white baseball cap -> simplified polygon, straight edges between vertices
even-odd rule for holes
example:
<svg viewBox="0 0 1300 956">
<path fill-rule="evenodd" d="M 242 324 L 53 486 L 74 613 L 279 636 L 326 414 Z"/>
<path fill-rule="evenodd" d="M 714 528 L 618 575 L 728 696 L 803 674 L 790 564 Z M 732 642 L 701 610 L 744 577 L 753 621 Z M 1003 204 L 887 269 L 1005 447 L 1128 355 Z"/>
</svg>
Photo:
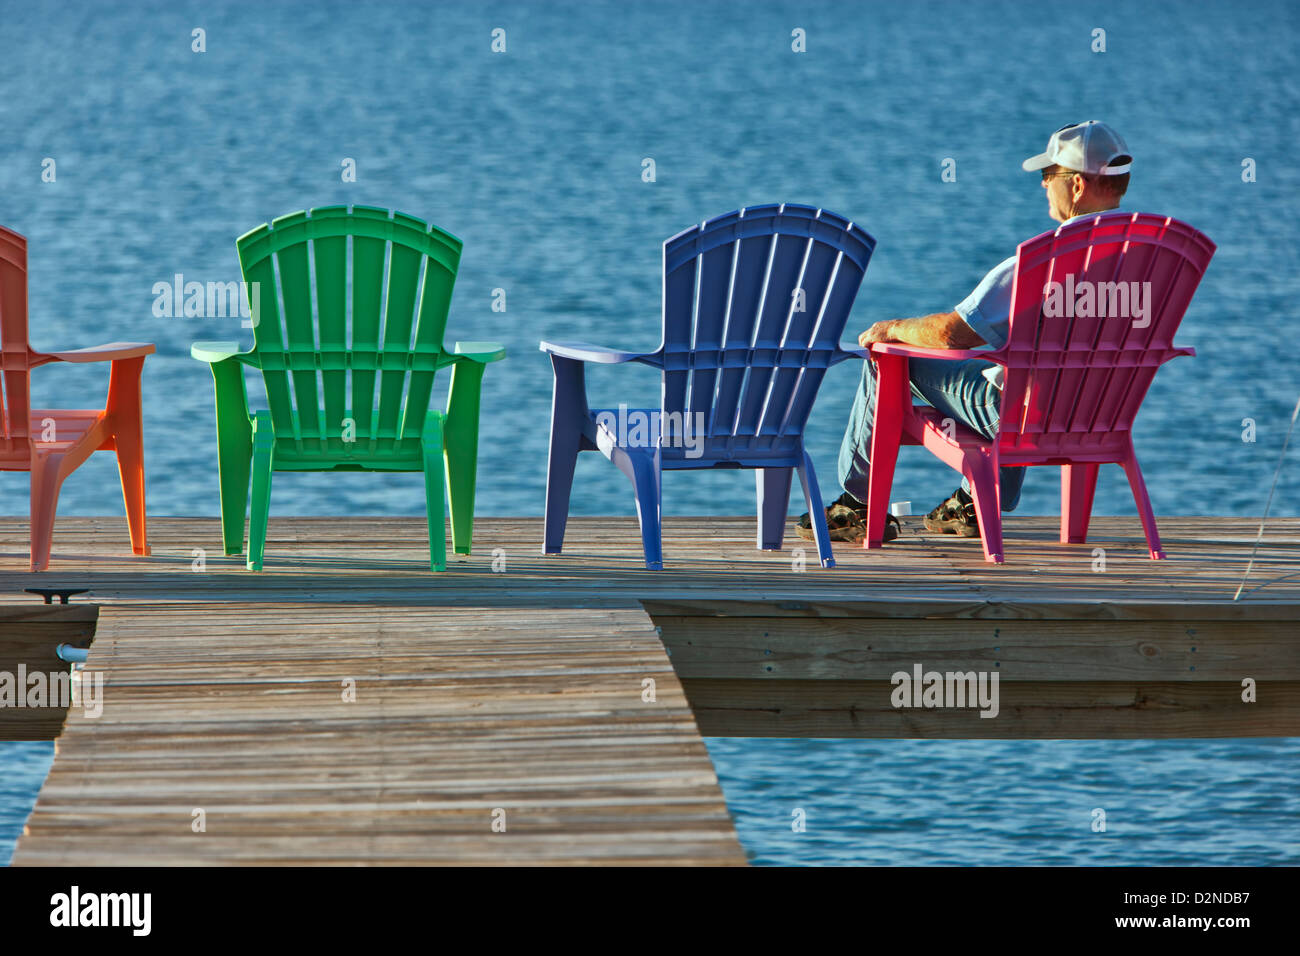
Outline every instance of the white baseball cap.
<svg viewBox="0 0 1300 956">
<path fill-rule="evenodd" d="M 1122 137 L 1108 125 L 1099 121 L 1091 120 L 1086 122 L 1064 126 L 1051 136 L 1046 151 L 1023 161 L 1022 169 L 1033 172 L 1056 164 L 1066 169 L 1091 175 L 1121 175 L 1130 171 L 1132 158 Z"/>
</svg>

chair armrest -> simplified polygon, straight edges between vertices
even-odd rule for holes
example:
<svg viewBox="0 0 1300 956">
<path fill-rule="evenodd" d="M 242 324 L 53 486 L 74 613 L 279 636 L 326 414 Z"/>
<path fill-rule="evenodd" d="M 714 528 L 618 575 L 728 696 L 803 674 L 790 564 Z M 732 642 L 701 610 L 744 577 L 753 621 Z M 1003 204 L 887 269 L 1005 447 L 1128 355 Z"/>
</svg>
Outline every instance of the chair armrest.
<svg viewBox="0 0 1300 956">
<path fill-rule="evenodd" d="M 644 361 L 656 353 L 650 352 L 635 352 L 576 342 L 556 343 L 541 341 L 539 346 L 541 351 L 560 357 L 602 364 L 619 364 L 631 361 Z M 650 361 L 645 364 L 656 364 Z"/>
<path fill-rule="evenodd" d="M 245 353 L 241 352 L 237 342 L 195 342 L 191 348 L 191 356 L 195 359 L 206 363 L 213 364 Z"/>
<path fill-rule="evenodd" d="M 54 352 L 46 352 L 36 353 L 42 358 L 73 363 L 86 363 L 143 357 L 156 351 L 155 345 L 148 343 L 135 343 L 114 342 L 86 348 Z"/>
<path fill-rule="evenodd" d="M 930 358 L 952 360 L 980 359 L 1005 365 L 1006 361 L 1000 350 L 955 349 L 929 348 L 896 343 L 887 343 L 877 342 L 871 344 L 870 353 L 896 355 L 911 358 Z M 845 350 L 857 352 L 860 350 Z"/>
<path fill-rule="evenodd" d="M 506 357 L 505 347 L 499 343 L 471 341 L 472 342 L 456 342 L 454 348 L 454 355 L 485 364 L 501 360 Z"/>
</svg>

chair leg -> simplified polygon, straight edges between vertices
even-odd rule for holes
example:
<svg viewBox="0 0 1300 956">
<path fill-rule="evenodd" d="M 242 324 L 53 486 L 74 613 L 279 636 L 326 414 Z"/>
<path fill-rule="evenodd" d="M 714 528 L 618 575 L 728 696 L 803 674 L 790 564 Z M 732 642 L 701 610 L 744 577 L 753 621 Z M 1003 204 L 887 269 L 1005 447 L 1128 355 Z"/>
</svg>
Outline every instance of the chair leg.
<svg viewBox="0 0 1300 956">
<path fill-rule="evenodd" d="M 212 368 L 216 383 L 217 440 L 223 551 L 227 556 L 243 553 L 245 537 L 245 524 L 249 511 L 249 495 L 253 446 L 251 422 L 247 407 L 246 388 L 241 367 L 236 361 L 229 360 L 214 364 Z"/>
<path fill-rule="evenodd" d="M 150 552 L 147 542 L 145 477 L 143 461 L 142 410 L 140 383 L 144 357 L 112 362 L 106 412 L 110 420 L 133 553 L 138 556 L 147 556 Z"/>
<path fill-rule="evenodd" d="M 480 408 L 481 382 L 485 366 L 480 362 L 464 359 L 456 362 L 452 372 L 447 413 L 443 427 L 442 443 L 444 448 L 447 496 L 450 508 L 453 545 L 456 554 L 471 553 L 476 477 Z"/>
<path fill-rule="evenodd" d="M 147 538 L 146 511 L 146 493 L 141 430 L 139 426 L 128 431 L 118 430 L 114 437 L 117 458 L 133 553 L 138 556 L 146 556 L 150 554 Z"/>
<path fill-rule="evenodd" d="M 781 550 L 782 546 L 794 472 L 793 468 L 760 468 L 755 471 L 756 476 L 758 531 L 757 547 L 761 550 Z"/>
<path fill-rule="evenodd" d="M 444 487 L 450 488 L 446 471 L 446 454 L 444 447 L 444 432 L 447 416 L 431 409 L 426 418 L 422 439 L 427 515 L 430 551 L 430 567 L 433 572 L 445 571 L 446 565 L 446 528 L 444 498 Z M 455 519 L 453 510 L 453 541 Z M 472 478 L 470 488 L 472 504 Z"/>
<path fill-rule="evenodd" d="M 632 480 L 633 484 L 647 570 L 663 570 L 661 522 L 661 470 L 657 456 L 636 454 L 630 455 L 620 450 L 613 462 Z"/>
<path fill-rule="evenodd" d="M 1061 518 L 1060 543 L 1082 543 L 1086 541 L 1099 467 L 1097 463 L 1065 464 L 1061 469 Z"/>
<path fill-rule="evenodd" d="M 251 510 L 249 522 L 249 544 L 246 565 L 249 570 L 262 570 L 268 523 L 272 478 L 274 440 L 269 412 L 258 411 L 253 426 L 253 440 Z"/>
<path fill-rule="evenodd" d="M 47 571 L 51 554 L 52 536 L 59 493 L 63 477 L 60 473 L 61 460 L 47 456 L 33 460 L 30 476 L 30 571 Z"/>
<path fill-rule="evenodd" d="M 878 387 L 870 453 L 868 516 L 864 548 L 881 548 L 894 472 L 901 441 L 904 416 L 910 414 L 911 404 L 908 361 L 904 357 L 888 355 L 876 355 Z"/>
<path fill-rule="evenodd" d="M 227 555 L 238 555 L 244 551 L 245 526 L 249 510 L 249 493 L 252 463 L 252 445 L 250 441 L 228 451 L 223 448 L 219 436 L 219 478 L 223 552 Z"/>
<path fill-rule="evenodd" d="M 581 433 L 572 422 L 562 422 L 553 419 L 548 462 L 544 526 L 544 554 L 561 554 L 566 529 L 572 485 L 581 439 Z"/>
<path fill-rule="evenodd" d="M 809 512 L 821 566 L 828 569 L 835 567 L 835 563 L 827 524 L 824 518 L 824 508 L 814 467 L 810 456 L 804 450 L 802 466 L 797 469 Z"/>
<path fill-rule="evenodd" d="M 577 457 L 583 446 L 581 424 L 589 414 L 585 393 L 585 371 L 581 362 L 552 355 L 554 374 L 554 388 L 547 476 L 543 554 L 561 554 L 569 509 L 572 485 Z"/>
<path fill-rule="evenodd" d="M 986 562 L 1002 564 L 1004 560 L 1001 523 L 1000 496 L 997 462 L 995 456 L 979 455 L 967 460 L 966 476 L 970 482 Z"/>
<path fill-rule="evenodd" d="M 1131 447 L 1128 454 L 1122 465 L 1128 478 L 1141 519 L 1149 550 L 1149 555 L 1152 560 L 1160 560 L 1166 557 L 1162 549 L 1155 518 L 1141 471 L 1134 452 Z"/>
</svg>

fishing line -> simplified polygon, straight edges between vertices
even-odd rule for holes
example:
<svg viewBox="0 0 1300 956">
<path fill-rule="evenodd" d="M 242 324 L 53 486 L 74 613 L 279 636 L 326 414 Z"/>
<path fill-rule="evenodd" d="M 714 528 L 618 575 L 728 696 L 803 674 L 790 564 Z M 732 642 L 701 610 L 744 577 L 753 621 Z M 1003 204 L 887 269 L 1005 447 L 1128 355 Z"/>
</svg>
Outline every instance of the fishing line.
<svg viewBox="0 0 1300 956">
<path fill-rule="evenodd" d="M 1252 568 L 1256 553 L 1263 536 L 1265 522 L 1267 518 L 1285 460 L 1285 456 L 1291 435 L 1294 429 L 1297 419 L 1300 414 L 1300 398 L 1290 420 L 1290 425 L 1282 449 L 1270 492 L 1267 500 L 1258 535 L 1243 579 L 1232 600 L 1239 600 L 1248 576 Z"/>
</svg>

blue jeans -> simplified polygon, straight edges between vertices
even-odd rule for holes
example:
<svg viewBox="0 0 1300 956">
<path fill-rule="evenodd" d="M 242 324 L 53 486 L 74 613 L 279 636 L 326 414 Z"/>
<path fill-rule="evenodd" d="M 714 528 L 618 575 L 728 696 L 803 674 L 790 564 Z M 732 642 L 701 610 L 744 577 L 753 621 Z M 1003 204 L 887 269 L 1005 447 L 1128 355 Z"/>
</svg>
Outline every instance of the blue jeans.
<svg viewBox="0 0 1300 956">
<path fill-rule="evenodd" d="M 1001 391 L 981 373 L 994 365 L 977 359 L 954 361 L 936 359 L 910 359 L 909 370 L 912 394 L 917 398 L 989 439 L 995 436 L 999 427 Z M 843 488 L 859 501 L 866 502 L 869 494 L 869 458 L 877 392 L 875 362 L 863 361 L 862 383 L 853 406 L 843 439 L 838 462 L 839 479 Z M 999 468 L 1001 509 L 1009 513 L 1018 503 L 1026 468 L 1021 466 Z M 969 482 L 963 477 L 962 488 L 970 492 Z"/>
</svg>

